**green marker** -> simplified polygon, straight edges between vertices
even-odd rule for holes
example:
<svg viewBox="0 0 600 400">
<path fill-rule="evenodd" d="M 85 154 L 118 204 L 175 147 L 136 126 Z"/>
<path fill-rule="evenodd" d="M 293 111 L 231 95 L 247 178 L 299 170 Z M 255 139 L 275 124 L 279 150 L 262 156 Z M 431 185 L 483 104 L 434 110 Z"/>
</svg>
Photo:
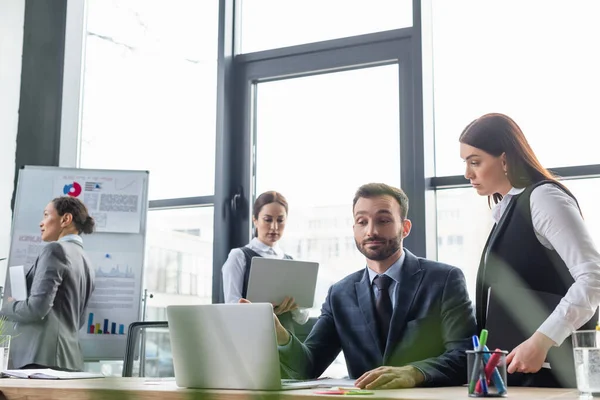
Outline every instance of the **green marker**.
<svg viewBox="0 0 600 400">
<path fill-rule="evenodd" d="M 350 390 L 345 393 L 345 395 L 370 395 L 374 394 L 374 392 L 366 390 Z"/>
<path fill-rule="evenodd" d="M 481 358 L 482 356 L 481 352 L 484 351 L 486 344 L 488 336 L 488 332 L 486 329 L 482 329 L 479 340 L 479 346 L 476 350 L 472 373 L 471 379 L 469 385 L 469 394 L 473 394 L 476 386 L 477 381 L 479 378 L 480 373 L 479 368 L 479 364 L 481 364 L 482 360 Z"/>
</svg>

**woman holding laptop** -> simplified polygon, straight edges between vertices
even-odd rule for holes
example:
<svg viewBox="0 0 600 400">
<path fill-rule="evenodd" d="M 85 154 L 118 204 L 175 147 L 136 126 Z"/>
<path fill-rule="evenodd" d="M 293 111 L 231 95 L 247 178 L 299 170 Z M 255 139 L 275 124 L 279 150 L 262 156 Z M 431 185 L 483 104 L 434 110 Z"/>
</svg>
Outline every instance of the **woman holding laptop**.
<svg viewBox="0 0 600 400">
<path fill-rule="evenodd" d="M 600 256 L 586 227 L 577 201 L 571 192 L 540 164 L 519 126 L 508 116 L 501 114 L 487 114 L 471 122 L 460 135 L 460 155 L 466 164 L 465 176 L 479 195 L 488 197 L 495 223 L 485 246 L 478 270 L 475 303 L 479 329 L 490 325 L 490 321 L 497 323 L 491 305 L 495 303 L 506 316 L 500 327 L 490 331 L 490 339 L 513 337 L 517 342 L 507 358 L 510 385 L 555 387 L 574 385 L 573 362 L 553 362 L 551 351 L 550 369 L 544 366 L 548 352 L 568 339 L 572 331 L 585 327 L 594 329 L 599 316 L 595 313 L 600 301 Z M 524 328 L 533 320 L 542 321 L 540 326 Z M 520 293 L 524 300 L 513 304 Z M 562 355 L 573 356 L 570 350 Z"/>
<path fill-rule="evenodd" d="M 254 228 L 254 237 L 248 244 L 241 248 L 232 249 L 222 269 L 224 297 L 225 303 L 238 303 L 240 299 L 246 297 L 250 273 L 251 261 L 253 257 L 264 257 L 280 259 L 292 259 L 292 257 L 284 253 L 277 244 L 284 232 L 288 211 L 288 203 L 283 195 L 275 191 L 270 191 L 260 194 L 254 203 L 252 217 Z M 274 311 L 284 326 L 293 332 L 293 321 L 302 325 L 308 321 L 308 310 L 299 308 L 291 298 L 287 298 L 280 304 L 274 305 Z"/>
</svg>

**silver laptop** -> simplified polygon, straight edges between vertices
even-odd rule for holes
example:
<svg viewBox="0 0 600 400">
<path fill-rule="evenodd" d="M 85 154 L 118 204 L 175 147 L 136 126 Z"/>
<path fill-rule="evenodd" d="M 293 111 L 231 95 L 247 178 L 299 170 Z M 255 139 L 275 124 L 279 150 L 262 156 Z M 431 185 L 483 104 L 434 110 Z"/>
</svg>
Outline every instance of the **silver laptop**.
<svg viewBox="0 0 600 400">
<path fill-rule="evenodd" d="M 176 384 L 180 387 L 214 389 L 275 390 L 319 387 L 319 381 L 288 382 L 280 380 L 280 369 L 274 322 L 272 304 L 254 303 L 252 304 L 224 304 L 173 306 L 167 306 L 167 314 Z"/>
</svg>

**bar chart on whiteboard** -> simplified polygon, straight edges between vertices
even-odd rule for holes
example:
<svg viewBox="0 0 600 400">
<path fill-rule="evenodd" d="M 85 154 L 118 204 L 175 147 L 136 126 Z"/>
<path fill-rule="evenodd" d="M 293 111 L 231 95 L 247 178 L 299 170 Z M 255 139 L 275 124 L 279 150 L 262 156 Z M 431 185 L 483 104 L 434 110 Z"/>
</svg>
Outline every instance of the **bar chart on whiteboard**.
<svg viewBox="0 0 600 400">
<path fill-rule="evenodd" d="M 94 313 L 89 312 L 88 315 L 87 333 L 92 334 L 102 334 L 121 335 L 125 335 L 125 326 L 123 323 L 113 322 L 105 317 L 101 322 L 97 322 L 94 318 Z"/>
<path fill-rule="evenodd" d="M 138 302 L 141 295 L 139 281 L 141 274 L 141 266 L 135 263 L 135 254 L 124 252 L 116 252 L 106 253 L 95 251 L 87 252 L 94 266 L 95 280 L 95 288 L 87 308 L 88 312 L 88 318 L 86 326 L 81 331 L 81 336 L 102 335 L 108 338 L 112 335 L 116 340 L 119 335 L 124 335 L 129 325 L 139 319 L 138 310 Z"/>
</svg>

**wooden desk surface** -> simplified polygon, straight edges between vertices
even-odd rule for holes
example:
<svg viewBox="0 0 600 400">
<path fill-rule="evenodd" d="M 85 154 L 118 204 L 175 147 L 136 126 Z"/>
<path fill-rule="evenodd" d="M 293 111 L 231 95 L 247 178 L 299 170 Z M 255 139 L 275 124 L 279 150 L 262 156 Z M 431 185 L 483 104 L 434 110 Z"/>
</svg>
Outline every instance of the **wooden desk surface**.
<svg viewBox="0 0 600 400">
<path fill-rule="evenodd" d="M 213 400 L 305 400 L 309 397 L 332 400 L 337 396 L 320 395 L 312 394 L 317 389 L 274 392 L 260 392 L 229 390 L 198 390 L 178 388 L 173 380 L 159 380 L 148 378 L 106 378 L 102 379 L 60 381 L 13 379 L 0 379 L 0 400 L 102 400 L 106 399 L 123 400 L 188 400 L 196 399 Z M 372 399 L 376 398 L 406 400 L 446 400 L 469 399 L 466 387 L 452 387 L 448 388 L 428 388 L 376 391 L 375 395 L 351 396 L 358 399 Z M 516 400 L 526 399 L 531 400 L 575 400 L 579 398 L 578 391 L 573 389 L 513 388 L 509 388 L 509 399 Z"/>
</svg>

